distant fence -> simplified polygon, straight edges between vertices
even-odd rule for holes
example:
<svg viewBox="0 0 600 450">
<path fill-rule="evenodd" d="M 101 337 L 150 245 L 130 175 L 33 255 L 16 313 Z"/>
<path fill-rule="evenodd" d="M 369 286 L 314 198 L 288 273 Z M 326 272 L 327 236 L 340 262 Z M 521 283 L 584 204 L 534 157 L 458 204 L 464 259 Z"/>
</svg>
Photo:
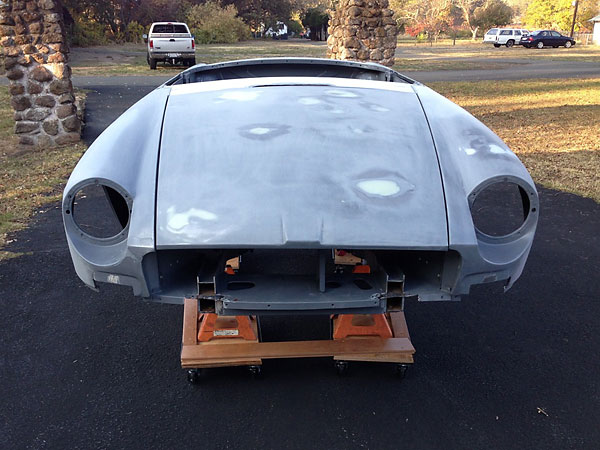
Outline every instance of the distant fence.
<svg viewBox="0 0 600 450">
<path fill-rule="evenodd" d="M 573 37 L 577 42 L 577 44 L 584 45 L 589 45 L 593 43 L 592 38 L 593 34 L 591 33 L 574 33 Z"/>
</svg>

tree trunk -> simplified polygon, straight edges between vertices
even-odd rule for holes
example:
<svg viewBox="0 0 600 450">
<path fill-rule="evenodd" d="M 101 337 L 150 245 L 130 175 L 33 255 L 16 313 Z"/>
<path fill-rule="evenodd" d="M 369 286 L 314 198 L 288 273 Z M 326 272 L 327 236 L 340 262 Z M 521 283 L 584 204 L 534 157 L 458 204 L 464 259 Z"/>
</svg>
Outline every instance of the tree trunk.
<svg viewBox="0 0 600 450">
<path fill-rule="evenodd" d="M 472 35 L 472 40 L 475 41 L 476 39 L 476 35 L 479 28 L 478 26 L 473 29 L 471 29 Z"/>
</svg>

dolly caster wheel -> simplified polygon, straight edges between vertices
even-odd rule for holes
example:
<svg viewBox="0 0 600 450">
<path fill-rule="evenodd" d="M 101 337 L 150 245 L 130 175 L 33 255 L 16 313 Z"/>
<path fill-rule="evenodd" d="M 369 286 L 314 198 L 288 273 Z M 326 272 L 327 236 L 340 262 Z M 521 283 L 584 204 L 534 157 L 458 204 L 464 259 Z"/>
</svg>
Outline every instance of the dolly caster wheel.
<svg viewBox="0 0 600 450">
<path fill-rule="evenodd" d="M 200 369 L 188 369 L 187 374 L 187 380 L 192 384 L 198 384 L 200 380 Z"/>
<path fill-rule="evenodd" d="M 340 376 L 347 374 L 349 368 L 349 364 L 348 361 L 335 361 L 335 366 L 337 374 Z"/>
<path fill-rule="evenodd" d="M 401 380 L 405 378 L 406 374 L 407 371 L 410 366 L 409 364 L 400 363 L 395 365 L 395 367 L 394 371 L 397 377 Z"/>
<path fill-rule="evenodd" d="M 262 374 L 262 367 L 259 365 L 251 365 L 253 366 L 248 366 L 248 369 L 253 378 L 260 378 Z"/>
</svg>

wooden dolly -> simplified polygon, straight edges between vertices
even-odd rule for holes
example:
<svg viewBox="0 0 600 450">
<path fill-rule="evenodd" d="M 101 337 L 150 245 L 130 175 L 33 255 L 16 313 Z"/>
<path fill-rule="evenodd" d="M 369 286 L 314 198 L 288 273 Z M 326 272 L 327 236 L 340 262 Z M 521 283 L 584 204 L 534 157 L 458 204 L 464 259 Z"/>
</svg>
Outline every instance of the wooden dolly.
<svg viewBox="0 0 600 450">
<path fill-rule="evenodd" d="M 396 364 L 397 374 L 402 378 L 413 359 L 415 350 L 411 342 L 403 312 L 371 315 L 341 315 L 333 316 L 333 339 L 326 340 L 277 342 L 259 342 L 258 328 L 256 318 L 251 316 L 221 316 L 199 313 L 198 308 L 198 299 L 186 297 L 184 307 L 181 361 L 182 367 L 188 370 L 188 380 L 193 383 L 199 382 L 199 369 L 229 366 L 248 366 L 251 372 L 256 375 L 260 374 L 262 359 L 320 357 L 333 357 L 338 373 L 342 374 L 348 369 L 348 361 L 390 362 Z"/>
</svg>

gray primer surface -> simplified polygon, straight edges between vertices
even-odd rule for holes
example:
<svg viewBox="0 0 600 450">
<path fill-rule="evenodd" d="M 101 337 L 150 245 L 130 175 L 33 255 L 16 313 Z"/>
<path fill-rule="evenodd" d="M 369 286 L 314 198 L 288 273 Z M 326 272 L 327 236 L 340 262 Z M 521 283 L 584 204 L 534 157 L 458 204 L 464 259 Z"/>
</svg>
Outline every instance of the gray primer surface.
<svg viewBox="0 0 600 450">
<path fill-rule="evenodd" d="M 259 247 L 263 246 L 404 248 L 408 249 L 447 248 L 447 226 L 442 186 L 433 142 L 419 101 L 408 84 L 387 84 L 401 89 L 392 91 L 363 87 L 341 88 L 327 85 L 327 79 L 321 79 L 322 86 L 309 85 L 273 86 L 227 89 L 230 81 L 216 82 L 215 91 L 194 92 L 194 85 L 177 86 L 171 94 L 165 116 L 159 169 L 157 208 L 157 248 L 198 247 Z"/>
<path fill-rule="evenodd" d="M 296 77 L 288 75 L 268 78 L 246 78 L 184 84 L 178 75 L 173 86 L 161 86 L 132 107 L 107 129 L 86 152 L 69 179 L 63 200 L 63 214 L 68 243 L 78 276 L 91 288 L 99 281 L 132 286 L 134 294 L 160 301 L 181 302 L 184 295 L 194 294 L 188 289 L 163 291 L 158 252 L 257 247 L 314 249 L 342 248 L 441 251 L 445 256 L 438 268 L 429 268 L 426 284 L 407 280 L 405 295 L 418 295 L 421 300 L 451 300 L 468 293 L 472 284 L 504 280 L 508 289 L 521 274 L 533 241 L 539 204 L 533 181 L 520 161 L 493 132 L 458 106 L 420 84 L 345 78 Z M 130 223 L 121 234 L 109 239 L 95 239 L 80 232 L 70 213 L 73 197 L 80 188 L 93 183 L 103 183 L 122 193 L 131 209 Z M 517 231 L 499 238 L 484 235 L 475 229 L 469 208 L 479 191 L 496 181 L 513 181 L 525 191 L 530 207 L 528 218 Z M 294 65 L 308 64 L 319 70 L 319 60 L 293 60 Z M 384 67 L 386 80 L 402 80 Z M 245 61 L 240 63 L 251 74 L 253 62 Z M 184 71 L 211 70 L 210 65 Z M 179 258 L 172 255 L 166 264 L 175 264 Z M 322 67 L 339 64 L 328 59 Z M 355 65 L 364 70 L 377 66 Z M 344 68 L 353 63 L 339 62 Z"/>
</svg>

